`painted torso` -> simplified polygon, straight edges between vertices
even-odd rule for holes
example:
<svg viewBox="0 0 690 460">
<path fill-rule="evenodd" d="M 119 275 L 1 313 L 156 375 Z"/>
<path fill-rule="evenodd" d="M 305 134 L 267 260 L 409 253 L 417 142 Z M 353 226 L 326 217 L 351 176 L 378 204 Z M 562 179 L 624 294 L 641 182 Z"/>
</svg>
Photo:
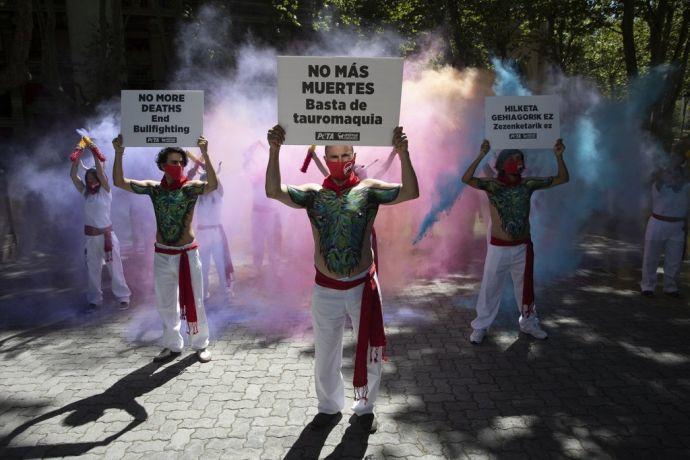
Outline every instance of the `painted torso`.
<svg viewBox="0 0 690 460">
<path fill-rule="evenodd" d="M 492 222 L 491 234 L 495 237 L 506 240 L 517 240 L 527 237 L 530 233 L 529 219 L 532 193 L 536 190 L 550 186 L 552 178 L 526 178 L 517 185 L 511 186 L 505 185 L 494 179 L 480 179 L 480 188 L 487 192 L 491 206 Z"/>
<path fill-rule="evenodd" d="M 204 189 L 204 184 L 188 184 L 177 190 L 167 190 L 162 188 L 160 184 L 144 186 L 131 184 L 132 190 L 136 193 L 149 195 L 153 204 L 157 227 L 157 241 L 166 245 L 178 245 L 191 243 L 194 239 L 191 230 L 191 224 L 197 199 Z"/>
<path fill-rule="evenodd" d="M 327 275 L 342 277 L 365 270 L 372 264 L 372 255 L 370 238 L 371 228 L 380 204 L 391 202 L 396 198 L 399 192 L 399 187 L 388 189 L 374 188 L 359 185 L 343 192 L 341 196 L 329 189 L 321 188 L 317 190 L 301 191 L 293 187 L 288 188 L 292 201 L 305 208 L 311 223 L 316 246 L 315 257 L 316 266 Z"/>
</svg>

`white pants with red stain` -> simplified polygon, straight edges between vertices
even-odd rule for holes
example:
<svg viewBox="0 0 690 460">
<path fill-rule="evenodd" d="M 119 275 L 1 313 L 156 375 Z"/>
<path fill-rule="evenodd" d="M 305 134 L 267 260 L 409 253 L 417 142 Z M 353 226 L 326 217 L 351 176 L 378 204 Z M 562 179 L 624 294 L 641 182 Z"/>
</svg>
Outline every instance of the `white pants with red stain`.
<svg viewBox="0 0 690 460">
<path fill-rule="evenodd" d="M 498 313 L 505 283 L 509 275 L 512 279 L 515 298 L 519 310 L 522 302 L 527 245 L 509 246 L 499 246 L 488 244 L 482 281 L 476 305 L 477 317 L 471 322 L 472 329 L 486 329 L 490 327 Z M 539 323 L 535 307 L 533 312 L 527 317 L 520 315 L 519 320 L 519 325 L 526 325 L 531 322 Z"/>
<path fill-rule="evenodd" d="M 104 235 L 85 236 L 85 249 L 88 274 L 88 288 L 87 299 L 90 304 L 101 305 L 103 300 L 102 287 L 102 270 L 104 263 L 107 268 L 111 278 L 111 289 L 115 298 L 120 302 L 129 302 L 131 294 L 131 292 L 126 283 L 123 270 L 120 252 L 119 241 L 114 232 L 112 232 L 112 261 L 105 261 L 104 240 Z"/>
<path fill-rule="evenodd" d="M 181 351 L 185 345 L 181 331 L 181 327 L 187 328 L 187 324 L 182 324 L 180 317 L 179 294 L 179 277 L 180 255 L 171 255 L 155 252 L 154 257 L 154 278 L 157 310 L 163 323 L 163 346 L 175 352 Z M 203 285 L 201 263 L 198 249 L 187 250 L 198 323 L 198 334 L 190 333 L 190 345 L 192 349 L 198 350 L 206 348 L 209 343 L 209 330 L 203 302 Z M 176 250 L 188 248 L 193 244 L 177 247 L 172 247 L 156 243 L 158 248 Z"/>
<path fill-rule="evenodd" d="M 358 336 L 362 295 L 364 283 L 348 290 L 339 290 L 327 288 L 318 285 L 314 287 L 312 298 L 312 317 L 315 345 L 315 384 L 318 401 L 318 412 L 332 414 L 343 410 L 345 406 L 344 382 L 342 372 L 343 335 L 346 315 L 351 318 L 355 340 Z M 382 356 L 375 362 L 368 360 L 367 365 L 368 395 L 366 400 L 362 399 L 354 402 L 352 409 L 358 415 L 373 413 L 374 407 L 379 391 L 382 369 Z M 360 274 L 339 280 L 349 281 L 367 276 L 368 270 Z M 354 364 L 354 349 L 352 358 Z"/>
<path fill-rule="evenodd" d="M 664 254 L 664 284 L 663 291 L 668 292 L 678 292 L 677 278 L 680 270 L 685 242 L 684 222 L 667 222 L 650 217 L 646 228 L 641 287 L 642 291 L 654 291 L 657 283 L 657 270 L 662 253 Z"/>
</svg>

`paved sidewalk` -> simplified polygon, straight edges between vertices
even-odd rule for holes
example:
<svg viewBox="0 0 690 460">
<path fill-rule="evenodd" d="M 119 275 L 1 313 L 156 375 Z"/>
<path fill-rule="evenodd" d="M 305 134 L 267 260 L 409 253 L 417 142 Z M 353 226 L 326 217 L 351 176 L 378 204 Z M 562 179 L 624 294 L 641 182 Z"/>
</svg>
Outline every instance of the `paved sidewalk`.
<svg viewBox="0 0 690 460">
<path fill-rule="evenodd" d="M 125 313 L 109 309 L 93 315 L 50 318 L 51 325 L 30 329 L 17 327 L 0 330 L 0 459 L 78 456 L 85 458 L 223 458 L 227 459 L 390 458 L 687 458 L 690 452 L 690 307 L 687 300 L 641 298 L 638 293 L 639 248 L 593 236 L 587 246 L 587 256 L 576 275 L 541 287 L 537 293 L 544 326 L 551 336 L 543 342 L 518 334 L 515 313 L 504 307 L 484 345 L 472 347 L 467 340 L 479 280 L 463 272 L 441 279 L 419 281 L 385 303 L 390 360 L 386 365 L 378 406 L 379 432 L 368 437 L 349 423 L 352 412 L 346 409 L 340 422 L 332 431 L 316 432 L 306 427 L 317 411 L 312 373 L 313 355 L 309 310 L 303 305 L 293 306 L 291 321 L 275 321 L 278 311 L 260 311 L 241 293 L 232 307 L 210 307 L 214 337 L 212 363 L 199 364 L 191 353 L 161 366 L 152 363 L 159 332 L 155 309 L 141 305 Z M 345 378 L 351 395 L 353 342 L 347 333 Z M 683 268 L 683 288 L 690 295 L 687 261 Z"/>
</svg>

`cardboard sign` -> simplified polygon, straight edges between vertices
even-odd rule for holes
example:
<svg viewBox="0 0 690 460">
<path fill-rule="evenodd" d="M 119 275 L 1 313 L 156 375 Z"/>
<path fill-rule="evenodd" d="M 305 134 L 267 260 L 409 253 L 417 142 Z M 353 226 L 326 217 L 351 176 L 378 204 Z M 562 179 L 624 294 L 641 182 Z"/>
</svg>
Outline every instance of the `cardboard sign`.
<svg viewBox="0 0 690 460">
<path fill-rule="evenodd" d="M 491 144 L 492 149 L 551 149 L 560 137 L 559 108 L 559 98 L 555 96 L 498 96 L 485 98 L 485 137 Z"/>
<path fill-rule="evenodd" d="M 169 90 L 155 91 L 123 90 L 121 94 L 121 130 L 124 146 L 131 147 L 159 147 L 170 146 L 189 147 L 196 146 L 198 138 L 203 131 L 204 91 Z"/>
<path fill-rule="evenodd" d="M 399 122 L 403 63 L 403 58 L 306 57 L 278 56 L 278 122 L 286 131 L 285 145 L 353 145 L 392 146 L 393 131 Z"/>
</svg>

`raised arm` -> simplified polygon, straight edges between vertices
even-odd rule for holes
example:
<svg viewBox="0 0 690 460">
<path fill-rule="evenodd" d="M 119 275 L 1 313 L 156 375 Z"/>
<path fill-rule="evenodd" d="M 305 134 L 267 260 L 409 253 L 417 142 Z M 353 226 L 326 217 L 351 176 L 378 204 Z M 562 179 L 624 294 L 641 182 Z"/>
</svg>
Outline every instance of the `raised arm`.
<svg viewBox="0 0 690 460">
<path fill-rule="evenodd" d="M 265 187 L 266 196 L 294 208 L 302 208 L 303 206 L 294 202 L 291 197 L 287 185 L 281 183 L 281 178 L 279 162 L 279 157 L 280 149 L 285 138 L 285 131 L 279 124 L 268 131 L 267 138 L 270 146 L 269 153 L 269 159 L 266 172 Z M 302 187 L 297 187 L 296 190 L 302 190 Z"/>
<path fill-rule="evenodd" d="M 569 173 L 563 158 L 563 154 L 565 149 L 565 145 L 563 144 L 562 139 L 558 139 L 554 147 L 554 153 L 556 157 L 558 165 L 558 171 L 557 176 L 553 178 L 552 186 L 560 185 L 569 182 Z"/>
<path fill-rule="evenodd" d="M 482 143 L 480 149 L 479 155 L 477 157 L 469 166 L 462 177 L 462 182 L 474 188 L 480 188 L 480 180 L 474 176 L 478 166 L 490 150 L 490 146 L 489 141 L 485 139 Z"/>
<path fill-rule="evenodd" d="M 126 178 L 124 176 L 122 164 L 122 160 L 124 153 L 124 148 L 121 133 L 117 138 L 113 139 L 113 145 L 115 152 L 115 156 L 113 164 L 113 184 L 117 187 L 130 192 L 137 193 L 142 193 L 132 189 L 132 185 L 143 188 L 148 187 L 155 183 L 152 181 L 138 181 Z"/>
<path fill-rule="evenodd" d="M 83 193 L 85 185 L 81 179 L 78 175 L 79 159 L 77 158 L 71 162 L 70 176 L 73 183 L 75 187 L 79 193 Z"/>
<path fill-rule="evenodd" d="M 400 185 L 396 184 L 392 184 L 375 179 L 367 179 L 366 181 L 372 188 L 390 189 L 400 187 L 395 199 L 389 201 L 386 199 L 380 201 L 380 204 L 389 205 L 397 204 L 406 201 L 415 199 L 419 197 L 419 191 L 417 177 L 411 162 L 408 149 L 408 141 L 402 127 L 397 127 L 394 131 L 394 135 L 393 140 L 394 150 L 400 158 L 402 181 Z"/>
<path fill-rule="evenodd" d="M 97 177 L 102 187 L 108 192 L 110 192 L 110 188 L 107 176 L 104 171 L 103 164 L 101 160 L 102 156 L 97 148 L 94 143 L 89 146 L 93 155 Z"/>
<path fill-rule="evenodd" d="M 208 194 L 214 191 L 218 188 L 218 183 L 214 167 L 209 157 L 208 150 L 208 141 L 201 135 L 198 140 L 197 144 L 202 154 L 203 160 L 204 165 L 207 176 L 203 194 Z"/>
</svg>

